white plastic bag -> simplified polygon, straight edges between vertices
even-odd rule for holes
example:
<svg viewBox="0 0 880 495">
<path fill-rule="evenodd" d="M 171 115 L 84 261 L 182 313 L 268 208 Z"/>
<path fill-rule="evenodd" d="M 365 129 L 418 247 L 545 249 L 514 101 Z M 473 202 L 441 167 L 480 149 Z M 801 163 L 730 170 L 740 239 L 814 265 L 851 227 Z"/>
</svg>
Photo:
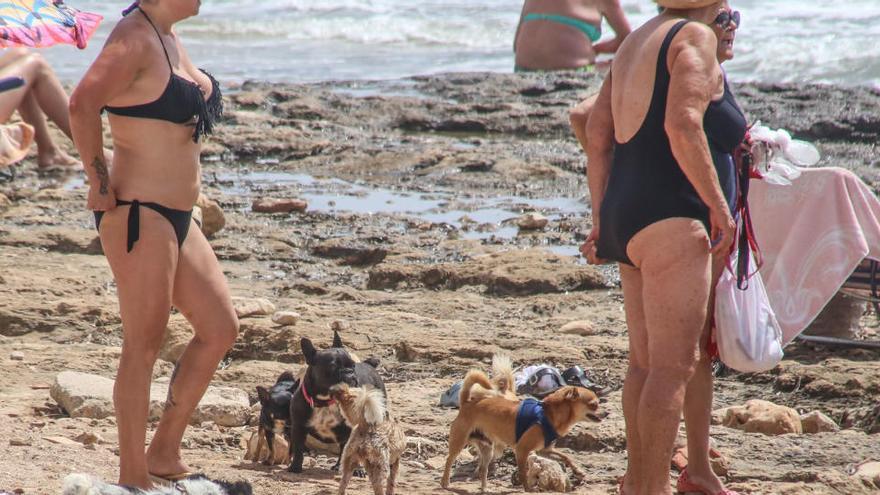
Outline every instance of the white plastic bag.
<svg viewBox="0 0 880 495">
<path fill-rule="evenodd" d="M 724 269 L 716 287 L 715 309 L 716 338 L 721 360 L 727 366 L 740 372 L 760 372 L 769 370 L 776 366 L 783 357 L 781 328 L 769 303 L 765 287 L 759 273 L 755 273 L 748 281 L 748 287 L 741 291 L 737 286 L 736 275 L 728 269 Z M 731 266 L 736 267 L 736 252 L 730 258 Z M 753 258 L 750 266 L 755 266 Z"/>
</svg>

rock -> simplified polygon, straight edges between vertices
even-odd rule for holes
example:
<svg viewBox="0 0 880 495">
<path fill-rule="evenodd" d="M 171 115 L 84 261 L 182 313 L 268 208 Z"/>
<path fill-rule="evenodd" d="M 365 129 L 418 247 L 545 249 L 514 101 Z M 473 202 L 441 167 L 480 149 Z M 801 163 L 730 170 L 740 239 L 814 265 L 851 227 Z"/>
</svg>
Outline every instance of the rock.
<svg viewBox="0 0 880 495">
<path fill-rule="evenodd" d="M 485 286 L 487 294 L 503 296 L 520 296 L 606 288 L 605 279 L 595 267 L 576 263 L 572 257 L 564 257 L 539 249 L 504 251 L 476 257 L 460 262 L 438 263 L 399 263 L 386 261 L 370 270 L 367 287 L 374 290 L 395 289 L 402 286 L 412 288 L 423 287 L 436 290 L 455 290 L 467 286 Z"/>
<path fill-rule="evenodd" d="M 846 339 L 858 339 L 861 328 L 860 321 L 865 312 L 866 302 L 837 292 L 826 305 L 812 323 L 803 332 L 808 335 L 822 336 Z"/>
<path fill-rule="evenodd" d="M 274 314 L 276 308 L 269 300 L 262 298 L 254 298 L 232 297 L 233 304 L 238 318 L 243 318 L 253 316 L 262 316 Z"/>
<path fill-rule="evenodd" d="M 333 320 L 330 325 L 331 330 L 335 332 L 343 332 L 350 331 L 351 327 L 350 323 L 344 320 Z"/>
<path fill-rule="evenodd" d="M 10 360 L 17 361 L 23 361 L 25 357 L 24 353 L 20 351 L 14 351 L 10 353 Z"/>
<path fill-rule="evenodd" d="M 830 418 L 819 411 L 813 411 L 813 412 L 806 414 L 800 416 L 803 432 L 812 434 L 826 432 L 836 432 L 840 430 L 840 427 Z"/>
<path fill-rule="evenodd" d="M 321 257 L 339 259 L 339 264 L 354 266 L 361 266 L 374 265 L 384 261 L 388 254 L 387 250 L 381 247 L 371 246 L 345 239 L 331 239 L 315 245 L 312 249 L 313 254 Z"/>
<path fill-rule="evenodd" d="M 180 318 L 172 317 L 168 324 L 159 353 L 159 358 L 169 362 L 176 363 L 193 337 L 193 333 L 189 324 L 184 318 Z"/>
<path fill-rule="evenodd" d="M 734 406 L 717 410 L 712 413 L 713 423 L 718 424 L 748 432 L 770 435 L 797 434 L 804 433 L 799 414 L 794 409 L 784 406 L 777 405 L 768 401 L 755 399 L 747 401 L 744 406 Z"/>
<path fill-rule="evenodd" d="M 401 341 L 394 345 L 394 353 L 398 361 L 403 362 L 412 362 L 416 361 L 420 358 L 422 353 L 414 348 L 406 341 Z"/>
<path fill-rule="evenodd" d="M 66 371 L 57 375 L 49 395 L 73 418 L 82 417 L 100 419 L 114 415 L 112 396 L 113 392 L 113 380 L 99 376 L 70 371 Z M 236 388 L 211 386 L 207 391 L 194 412 L 192 422 L 197 424 L 208 421 L 212 421 L 221 426 L 242 426 L 246 424 L 250 413 L 250 405 L 247 393 Z M 150 420 L 157 420 L 161 415 L 167 395 L 168 383 L 155 383 L 151 385 L 149 415 Z"/>
<path fill-rule="evenodd" d="M 74 439 L 75 441 L 85 445 L 102 444 L 107 442 L 99 435 L 91 432 L 83 432 Z"/>
<path fill-rule="evenodd" d="M 62 445 L 75 446 L 80 446 L 80 443 L 65 437 L 57 436 L 44 436 L 43 439 L 44 440 L 54 444 Z"/>
<path fill-rule="evenodd" d="M 17 438 L 13 438 L 9 440 L 9 445 L 12 446 L 31 446 L 32 444 L 31 440 L 27 439 Z"/>
<path fill-rule="evenodd" d="M 560 328 L 560 332 L 566 334 L 571 334 L 585 336 L 593 335 L 595 332 L 590 322 L 583 320 L 568 322 Z"/>
<path fill-rule="evenodd" d="M 528 460 L 529 469 L 528 472 L 528 484 L 535 490 L 541 492 L 570 492 L 572 488 L 570 480 L 559 463 L 555 461 L 536 455 L 531 455 Z"/>
<path fill-rule="evenodd" d="M 7 207 L 12 204 L 12 202 L 5 194 L 1 193 L 0 194 L 0 208 L 2 208 Z"/>
<path fill-rule="evenodd" d="M 306 211 L 308 206 L 307 201 L 295 199 L 261 198 L 256 200 L 252 204 L 252 211 L 262 213 L 279 213 L 302 212 Z"/>
<path fill-rule="evenodd" d="M 880 489 L 880 461 L 865 461 L 853 467 L 850 471 L 853 477 L 860 479 L 864 484 L 869 486 L 873 485 L 872 488 Z"/>
<path fill-rule="evenodd" d="M 273 314 L 272 321 L 277 324 L 283 326 L 295 325 L 301 316 L 300 314 L 295 312 L 289 311 L 280 311 Z"/>
<path fill-rule="evenodd" d="M 516 221 L 516 225 L 523 230 L 539 230 L 544 228 L 548 224 L 549 220 L 539 213 L 529 213 L 519 217 Z"/>
<path fill-rule="evenodd" d="M 201 211 L 202 222 L 201 229 L 205 236 L 209 237 L 224 228 L 226 223 L 225 215 L 217 202 L 210 199 L 203 194 L 200 194 L 198 199 L 196 205 Z"/>
<path fill-rule="evenodd" d="M 244 456 L 244 460 L 252 460 L 250 461 L 261 463 L 269 457 L 269 450 L 264 441 L 260 443 L 260 431 L 253 431 L 245 444 L 246 452 Z M 270 465 L 290 464 L 289 446 L 283 435 L 274 435 L 274 458 L 270 460 Z"/>
</svg>

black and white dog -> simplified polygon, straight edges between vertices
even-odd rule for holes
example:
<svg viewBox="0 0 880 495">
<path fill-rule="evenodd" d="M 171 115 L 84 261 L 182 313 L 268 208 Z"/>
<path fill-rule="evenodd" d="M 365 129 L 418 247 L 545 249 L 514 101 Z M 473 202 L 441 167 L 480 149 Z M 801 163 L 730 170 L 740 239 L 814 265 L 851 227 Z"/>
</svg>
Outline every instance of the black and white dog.
<svg viewBox="0 0 880 495">
<path fill-rule="evenodd" d="M 195 495 L 253 495 L 252 487 L 249 483 L 242 481 L 231 483 L 223 481 L 211 480 L 202 475 L 195 475 L 177 482 L 170 486 L 159 487 L 146 491 L 119 485 L 106 483 L 86 474 L 76 473 L 67 476 L 63 482 L 62 495 L 178 495 L 182 494 Z"/>
<path fill-rule="evenodd" d="M 376 369 L 379 362 L 374 358 L 361 362 L 355 362 L 351 356 L 344 348 L 338 332 L 334 332 L 332 347 L 318 351 L 308 338 L 301 339 L 301 348 L 307 364 L 307 369 L 290 403 L 291 432 L 290 437 L 290 448 L 292 460 L 288 470 L 295 473 L 301 473 L 307 436 L 312 436 L 325 443 L 338 443 L 342 452 L 350 436 L 351 426 L 346 423 L 338 405 L 329 395 L 330 388 L 341 383 L 354 387 L 370 385 L 386 394 L 384 384 Z M 333 469 L 339 469 L 339 458 Z"/>
</svg>

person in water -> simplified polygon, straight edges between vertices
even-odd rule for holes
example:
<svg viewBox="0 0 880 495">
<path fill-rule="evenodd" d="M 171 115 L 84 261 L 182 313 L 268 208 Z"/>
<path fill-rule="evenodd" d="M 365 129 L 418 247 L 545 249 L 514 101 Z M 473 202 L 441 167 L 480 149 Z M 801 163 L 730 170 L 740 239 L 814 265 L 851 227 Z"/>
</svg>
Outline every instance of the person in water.
<svg viewBox="0 0 880 495">
<path fill-rule="evenodd" d="M 631 30 L 619 0 L 525 0 L 514 40 L 515 71 L 592 70 L 598 55 L 604 53 L 614 53 Z M 615 34 L 614 38 L 600 42 L 602 17 L 607 19 Z"/>
<path fill-rule="evenodd" d="M 128 8 L 71 97 L 70 110 L 74 139 L 89 179 L 88 208 L 93 211 L 101 242 L 117 285 L 123 332 L 123 345 L 113 394 L 119 436 L 120 464 L 119 484 L 147 489 L 155 483 L 187 477 L 191 471 L 181 458 L 180 444 L 191 415 L 208 386 L 218 364 L 236 340 L 239 327 L 226 279 L 211 247 L 191 216 L 200 188 L 200 144 L 223 112 L 218 81 L 194 66 L 173 29 L 175 23 L 199 13 L 200 0 L 141 0 Z M 148 449 L 144 450 L 151 375 L 173 305 L 192 323 L 194 335 L 172 372 L 165 408 Z M 102 153 L 102 111 L 107 110 L 114 148 L 112 168 Z"/>
<path fill-rule="evenodd" d="M 37 145 L 37 164 L 40 171 L 46 171 L 69 169 L 76 166 L 78 161 L 63 151 L 53 140 L 46 120 L 46 116 L 68 137 L 72 137 L 68 109 L 68 97 L 61 84 L 46 60 L 39 54 L 23 48 L 10 48 L 0 52 L 0 79 L 10 77 L 20 77 L 25 81 L 22 87 L 0 92 L 0 123 L 8 122 L 16 110 L 32 129 L 32 135 L 21 136 L 17 130 L 13 140 L 18 143 L 35 141 Z M 31 128 L 25 132 L 31 135 Z"/>
<path fill-rule="evenodd" d="M 672 447 L 683 411 L 687 431 L 689 465 L 678 479 L 677 490 L 715 495 L 730 495 L 709 464 L 709 431 L 713 384 L 707 347 L 712 290 L 732 244 L 735 227 L 731 213 L 737 197 L 733 153 L 744 141 L 747 123 L 728 86 L 719 63 L 733 57 L 733 43 L 740 18 L 724 0 L 658 0 L 664 11 L 631 34 L 620 48 L 613 67 L 593 105 L 587 126 L 588 179 L 593 211 L 593 228 L 581 250 L 591 263 L 619 262 L 630 344 L 629 363 L 624 387 L 623 406 L 626 423 L 628 466 L 619 491 L 625 494 L 672 494 L 668 476 Z"/>
</svg>

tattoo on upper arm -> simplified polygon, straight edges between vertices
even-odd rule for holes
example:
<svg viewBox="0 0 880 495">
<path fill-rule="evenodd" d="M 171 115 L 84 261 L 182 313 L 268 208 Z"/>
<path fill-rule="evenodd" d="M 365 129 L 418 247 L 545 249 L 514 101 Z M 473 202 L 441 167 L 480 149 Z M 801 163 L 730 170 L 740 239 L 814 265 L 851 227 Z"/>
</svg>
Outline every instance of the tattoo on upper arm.
<svg viewBox="0 0 880 495">
<path fill-rule="evenodd" d="M 98 156 L 93 161 L 92 165 L 96 171 L 99 181 L 99 191 L 101 195 L 106 195 L 109 191 L 109 171 L 102 157 Z"/>
</svg>

